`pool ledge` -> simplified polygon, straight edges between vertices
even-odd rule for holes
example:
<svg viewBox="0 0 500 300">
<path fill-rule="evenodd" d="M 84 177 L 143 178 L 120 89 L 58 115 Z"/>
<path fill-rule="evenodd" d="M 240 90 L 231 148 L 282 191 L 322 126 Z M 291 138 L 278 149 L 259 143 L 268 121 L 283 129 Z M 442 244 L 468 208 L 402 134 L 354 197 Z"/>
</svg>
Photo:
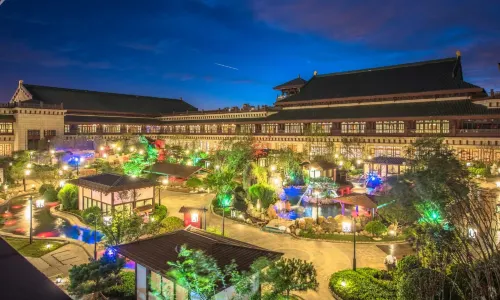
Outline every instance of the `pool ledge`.
<svg viewBox="0 0 500 300">
<path fill-rule="evenodd" d="M 79 227 L 84 228 L 91 230 L 93 230 L 93 228 L 91 228 L 86 224 L 81 221 L 78 217 L 72 214 L 65 212 L 56 210 L 56 206 L 50 208 L 50 214 L 54 217 L 58 217 L 64 219 L 70 223 L 71 225 L 75 225 Z"/>
</svg>

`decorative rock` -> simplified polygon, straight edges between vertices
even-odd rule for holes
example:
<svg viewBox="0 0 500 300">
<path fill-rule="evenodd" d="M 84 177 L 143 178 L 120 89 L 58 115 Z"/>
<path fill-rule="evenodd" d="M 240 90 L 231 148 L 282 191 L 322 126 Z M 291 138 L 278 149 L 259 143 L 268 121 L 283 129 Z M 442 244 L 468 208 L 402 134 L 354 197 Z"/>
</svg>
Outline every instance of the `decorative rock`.
<svg viewBox="0 0 500 300">
<path fill-rule="evenodd" d="M 297 235 L 300 235 L 301 229 L 299 228 L 298 227 L 295 231 L 296 236 Z"/>
<path fill-rule="evenodd" d="M 291 232 L 290 228 L 286 228 L 285 232 L 287 233 L 291 233 Z"/>
</svg>

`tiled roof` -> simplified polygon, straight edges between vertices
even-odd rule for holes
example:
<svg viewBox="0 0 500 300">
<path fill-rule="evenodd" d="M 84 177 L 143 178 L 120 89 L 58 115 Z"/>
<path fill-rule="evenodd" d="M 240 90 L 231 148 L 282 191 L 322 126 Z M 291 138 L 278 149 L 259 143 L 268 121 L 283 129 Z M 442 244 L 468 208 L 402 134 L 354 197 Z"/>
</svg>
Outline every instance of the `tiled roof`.
<svg viewBox="0 0 500 300">
<path fill-rule="evenodd" d="M 200 250 L 213 257 L 221 268 L 230 264 L 233 259 L 237 265 L 239 270 L 248 270 L 253 262 L 260 257 L 266 257 L 272 260 L 281 257 L 283 253 L 275 252 L 246 243 L 206 232 L 192 227 L 184 229 L 127 244 L 120 245 L 116 247 L 118 253 L 146 267 L 151 270 L 164 274 L 169 271 L 170 267 L 166 262 L 170 261 L 172 262 L 178 260 L 178 249 L 185 244 L 188 248 Z"/>
<path fill-rule="evenodd" d="M 313 76 L 301 89 L 300 93 L 286 98 L 278 102 L 287 102 L 342 98 L 357 97 L 364 97 L 382 95 L 391 95 L 426 92 L 435 92 L 447 90 L 457 90 L 475 88 L 480 88 L 477 86 L 463 81 L 461 62 L 460 58 L 448 58 L 444 59 L 398 65 L 354 71 L 335 73 Z"/>
<path fill-rule="evenodd" d="M 0 267 L 2 271 L 0 274 L 0 280 L 2 288 L 1 294 L 3 299 L 29 300 L 34 299 L 71 300 L 71 298 L 66 294 L 49 279 L 4 240 L 0 237 Z"/>
<path fill-rule="evenodd" d="M 139 178 L 135 178 L 130 176 L 117 174 L 108 173 L 104 173 L 100 174 L 83 177 L 76 178 L 68 182 L 77 186 L 81 186 L 108 193 L 113 192 L 134 189 L 149 187 L 157 185 L 157 183 L 153 181 L 147 179 Z"/>
<path fill-rule="evenodd" d="M 163 123 L 159 120 L 154 118 L 138 118 L 122 116 L 97 116 L 91 115 L 93 116 L 85 115 L 65 115 L 65 123 L 82 123 L 105 124 L 112 124 L 116 123 L 121 124 L 141 124 L 158 125 Z"/>
<path fill-rule="evenodd" d="M 472 115 L 477 115 L 500 114 L 500 109 L 491 109 L 479 104 L 475 104 L 469 100 L 457 100 L 453 101 L 414 102 L 405 102 L 390 104 L 358 105 L 350 106 L 342 106 L 326 108 L 300 109 L 291 109 L 283 110 L 273 115 L 269 116 L 266 120 L 270 121 L 287 120 L 295 120 L 350 119 L 379 118 L 424 117 Z"/>
<path fill-rule="evenodd" d="M 299 77 L 297 78 L 295 78 L 287 82 L 274 87 L 273 89 L 275 90 L 279 90 L 287 88 L 299 87 L 299 88 L 303 86 L 307 83 L 307 81 Z"/>
<path fill-rule="evenodd" d="M 197 110 L 198 109 L 180 99 L 174 99 L 132 95 L 102 92 L 72 89 L 34 85 L 28 84 L 23 84 L 23 86 L 32 96 L 34 100 L 40 101 L 46 104 L 63 104 L 64 109 L 71 111 L 102 111 L 155 115 L 176 112 L 181 112 Z"/>
<path fill-rule="evenodd" d="M 352 205 L 358 205 L 367 208 L 376 208 L 377 206 L 378 205 L 365 194 L 359 194 L 353 193 L 348 195 L 339 197 L 338 198 L 334 198 L 334 201 L 336 201 L 347 204 Z"/>
<path fill-rule="evenodd" d="M 200 167 L 192 166 L 163 162 L 159 162 L 154 164 L 151 168 L 151 170 L 147 170 L 147 172 L 162 174 L 168 175 L 181 178 L 188 178 L 203 168 Z"/>
</svg>

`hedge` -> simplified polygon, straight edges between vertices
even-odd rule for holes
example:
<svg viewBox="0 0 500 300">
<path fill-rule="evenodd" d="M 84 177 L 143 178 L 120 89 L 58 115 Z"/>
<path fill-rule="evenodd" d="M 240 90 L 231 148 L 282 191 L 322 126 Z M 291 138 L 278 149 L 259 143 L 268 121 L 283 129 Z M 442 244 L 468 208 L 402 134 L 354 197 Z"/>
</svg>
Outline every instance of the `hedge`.
<svg viewBox="0 0 500 300">
<path fill-rule="evenodd" d="M 382 278 L 386 275 L 381 271 L 369 268 L 361 268 L 356 271 L 350 270 L 345 270 L 334 273 L 330 279 L 329 286 L 333 292 L 344 300 L 388 300 L 396 299 L 396 288 L 391 280 L 386 280 L 375 278 L 377 277 Z"/>
</svg>

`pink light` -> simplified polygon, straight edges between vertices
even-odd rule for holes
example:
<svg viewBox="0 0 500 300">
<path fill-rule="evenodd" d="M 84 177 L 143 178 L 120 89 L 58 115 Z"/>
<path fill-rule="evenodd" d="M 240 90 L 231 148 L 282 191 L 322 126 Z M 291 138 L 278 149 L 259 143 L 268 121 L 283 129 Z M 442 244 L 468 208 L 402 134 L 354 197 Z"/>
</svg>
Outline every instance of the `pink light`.
<svg viewBox="0 0 500 300">
<path fill-rule="evenodd" d="M 12 213 L 8 212 L 5 213 L 1 215 L 5 218 L 9 218 L 12 217 Z"/>
<path fill-rule="evenodd" d="M 22 228 L 18 228 L 14 230 L 14 232 L 24 234 L 26 231 L 26 229 Z"/>
<path fill-rule="evenodd" d="M 57 235 L 53 232 L 43 232 L 38 234 L 35 236 L 44 238 L 51 237 L 56 237 Z"/>
<path fill-rule="evenodd" d="M 11 209 L 19 209 L 23 207 L 23 205 L 15 205 L 11 206 Z"/>
<path fill-rule="evenodd" d="M 49 202 L 45 204 L 45 206 L 52 207 L 56 206 L 60 203 L 58 202 Z"/>
<path fill-rule="evenodd" d="M 6 226 L 11 226 L 17 223 L 17 220 L 7 220 L 9 221 L 5 221 L 4 224 Z"/>
</svg>

